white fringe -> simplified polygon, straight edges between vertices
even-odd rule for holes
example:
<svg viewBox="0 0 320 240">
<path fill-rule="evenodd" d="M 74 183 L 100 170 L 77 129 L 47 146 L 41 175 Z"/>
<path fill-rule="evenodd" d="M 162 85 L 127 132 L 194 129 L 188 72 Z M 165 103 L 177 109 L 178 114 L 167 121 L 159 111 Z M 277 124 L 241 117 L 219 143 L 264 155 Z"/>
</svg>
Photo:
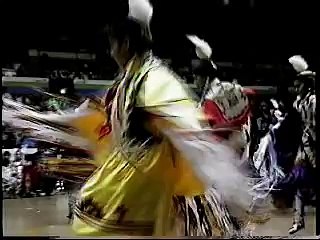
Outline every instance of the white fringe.
<svg viewBox="0 0 320 240">
<path fill-rule="evenodd" d="M 226 202 L 234 206 L 238 206 L 243 209 L 248 209 L 252 199 L 249 186 L 248 181 L 244 173 L 240 172 L 237 166 L 237 162 L 240 161 L 240 157 L 229 147 L 222 143 L 215 141 L 211 135 L 203 134 L 199 134 L 199 136 L 195 136 L 195 134 L 184 135 L 180 134 L 176 131 L 170 130 L 164 130 L 164 134 L 171 140 L 174 145 L 185 157 L 191 164 L 197 175 L 206 186 L 207 190 L 214 186 L 217 191 L 222 194 L 223 197 Z"/>
<path fill-rule="evenodd" d="M 10 125 L 18 129 L 27 130 L 29 135 L 36 138 L 60 144 L 68 144 L 71 146 L 80 148 L 86 150 L 91 150 L 91 146 L 87 140 L 79 136 L 78 136 L 76 132 L 68 133 L 67 132 L 50 125 L 37 121 L 45 121 L 53 123 L 58 123 L 62 124 L 67 127 L 70 122 L 75 119 L 84 114 L 88 114 L 88 111 L 84 111 L 80 113 L 70 112 L 62 115 L 53 113 L 42 113 L 37 111 L 31 107 L 14 101 L 3 97 L 2 122 Z"/>
</svg>

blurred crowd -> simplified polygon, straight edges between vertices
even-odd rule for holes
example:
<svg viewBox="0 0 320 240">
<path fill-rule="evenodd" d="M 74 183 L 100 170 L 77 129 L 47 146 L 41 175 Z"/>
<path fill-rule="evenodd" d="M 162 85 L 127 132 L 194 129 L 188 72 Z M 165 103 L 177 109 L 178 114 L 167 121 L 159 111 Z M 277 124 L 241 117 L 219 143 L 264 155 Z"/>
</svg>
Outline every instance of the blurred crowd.
<svg viewBox="0 0 320 240">
<path fill-rule="evenodd" d="M 59 60 L 56 64 L 52 63 L 53 59 L 49 61 L 45 56 L 44 59 L 40 58 L 39 64 L 35 64 L 33 66 L 32 62 L 24 63 L 17 63 L 7 64 L 2 67 L 2 75 L 8 77 L 43 77 L 47 78 L 52 77 L 56 77 L 62 74 L 71 78 L 75 80 L 87 80 L 108 79 L 111 77 L 101 73 L 97 70 L 89 63 L 80 63 L 74 66 L 74 62 L 67 62 L 60 63 Z"/>
<path fill-rule="evenodd" d="M 51 144 L 39 145 L 38 141 L 29 137 L 28 133 L 23 130 L 13 128 L 2 122 L 2 173 L 3 197 L 30 197 L 44 195 L 51 195 L 64 190 L 64 186 L 63 182 L 53 177 L 47 176 L 41 167 L 40 161 L 44 157 L 61 157 L 64 153 L 63 149 L 58 146 L 50 145 Z M 3 97 L 11 99 L 31 107 L 41 112 L 55 112 L 68 107 L 69 102 L 62 97 L 71 92 L 68 91 L 55 95 L 41 93 L 31 94 L 14 94 L 6 92 L 5 87 L 2 93 Z"/>
<path fill-rule="evenodd" d="M 28 137 L 28 134 L 22 131 L 10 129 L 8 126 L 2 126 L 2 174 L 3 198 L 47 196 L 66 191 L 69 189 L 70 182 L 66 182 L 62 179 L 48 173 L 48 167 L 46 159 L 56 159 L 67 158 L 71 155 L 73 160 L 75 157 L 84 158 L 89 157 L 85 153 L 63 147 L 50 143 L 40 142 L 35 139 Z"/>
<path fill-rule="evenodd" d="M 34 149 L 30 148 L 27 150 L 17 146 L 14 148 L 6 149 L 2 148 L 2 178 L 3 198 L 29 197 L 42 196 L 49 196 L 55 194 L 64 190 L 63 182 L 53 178 L 41 174 L 41 169 L 38 163 L 39 155 L 34 152 L 33 154 Z M 23 143 L 27 143 L 24 140 Z"/>
</svg>

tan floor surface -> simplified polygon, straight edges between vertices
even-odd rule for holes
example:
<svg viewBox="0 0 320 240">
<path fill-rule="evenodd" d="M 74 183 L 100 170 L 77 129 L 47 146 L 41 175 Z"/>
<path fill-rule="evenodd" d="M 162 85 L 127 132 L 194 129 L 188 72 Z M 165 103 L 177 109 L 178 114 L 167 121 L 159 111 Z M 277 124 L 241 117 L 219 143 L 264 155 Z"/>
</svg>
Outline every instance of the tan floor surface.
<svg viewBox="0 0 320 240">
<path fill-rule="evenodd" d="M 58 196 L 37 198 L 13 199 L 3 200 L 3 230 L 4 236 L 47 236 L 70 237 L 74 236 L 70 226 L 66 217 L 67 213 L 67 198 L 63 194 Z M 287 236 L 287 231 L 292 222 L 292 211 L 285 212 L 273 211 L 272 214 L 271 220 L 265 224 L 256 226 L 255 235 L 260 236 Z M 315 232 L 315 208 L 308 208 L 306 219 L 306 228 L 295 235 L 299 236 L 312 236 Z"/>
</svg>

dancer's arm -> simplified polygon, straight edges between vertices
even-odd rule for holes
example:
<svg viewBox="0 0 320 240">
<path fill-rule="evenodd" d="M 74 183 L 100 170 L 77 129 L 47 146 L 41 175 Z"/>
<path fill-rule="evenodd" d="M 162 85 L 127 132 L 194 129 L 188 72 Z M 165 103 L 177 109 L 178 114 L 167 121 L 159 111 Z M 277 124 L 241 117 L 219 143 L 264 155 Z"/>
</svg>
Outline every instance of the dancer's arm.
<svg viewBox="0 0 320 240">
<path fill-rule="evenodd" d="M 91 108 L 80 108 L 77 113 L 75 111 L 62 114 L 50 113 L 45 113 L 39 112 L 33 108 L 28 106 L 8 99 L 4 99 L 5 105 L 11 108 L 3 108 L 3 121 L 8 123 L 19 129 L 29 129 L 32 136 L 49 141 L 56 142 L 66 142 L 74 146 L 88 149 L 89 145 L 94 148 L 100 143 L 106 140 L 101 141 L 99 134 L 102 127 L 106 120 L 106 115 L 104 111 L 101 107 Z"/>
</svg>

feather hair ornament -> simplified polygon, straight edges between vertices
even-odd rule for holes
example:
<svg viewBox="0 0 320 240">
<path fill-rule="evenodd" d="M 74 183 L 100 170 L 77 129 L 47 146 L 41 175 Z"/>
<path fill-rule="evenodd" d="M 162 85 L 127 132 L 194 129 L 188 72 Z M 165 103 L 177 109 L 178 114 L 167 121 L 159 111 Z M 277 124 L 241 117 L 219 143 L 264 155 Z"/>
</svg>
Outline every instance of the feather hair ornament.
<svg viewBox="0 0 320 240">
<path fill-rule="evenodd" d="M 148 0 L 129 0 L 129 16 L 138 20 L 146 25 L 149 25 L 153 14 L 153 8 Z"/>
<path fill-rule="evenodd" d="M 296 55 L 291 57 L 290 56 L 289 61 L 292 65 L 295 70 L 299 73 L 306 71 L 308 69 L 308 65 L 304 58 L 300 55 Z"/>
<path fill-rule="evenodd" d="M 150 24 L 153 14 L 153 8 L 151 4 L 148 0 L 129 0 L 129 12 L 128 16 L 137 20 L 142 24 L 143 24 L 147 31 L 148 36 L 149 34 L 150 39 L 152 38 L 150 28 Z"/>
<path fill-rule="evenodd" d="M 212 52 L 212 50 L 209 44 L 205 41 L 199 38 L 198 36 L 194 35 L 186 35 L 186 36 L 195 46 L 196 54 L 199 59 L 207 60 L 210 61 L 211 64 L 214 69 L 217 69 L 217 67 L 215 63 L 211 60 Z M 208 91 L 207 90 L 209 87 L 209 79 L 207 79 L 204 88 L 204 90 L 199 103 L 201 105 L 203 101 L 205 96 L 204 93 Z"/>
<path fill-rule="evenodd" d="M 205 41 L 199 38 L 198 36 L 194 35 L 186 35 L 189 40 L 195 45 L 196 49 L 196 54 L 199 59 L 209 60 L 213 67 L 213 68 L 217 69 L 217 66 L 213 62 L 211 59 L 212 54 L 212 50 L 209 44 Z"/>
<path fill-rule="evenodd" d="M 212 50 L 209 44 L 205 41 L 199 38 L 198 36 L 194 35 L 187 35 L 187 38 L 194 44 L 196 48 L 196 52 L 197 56 L 201 59 L 207 59 L 207 60 L 211 59 L 212 54 Z"/>
</svg>

